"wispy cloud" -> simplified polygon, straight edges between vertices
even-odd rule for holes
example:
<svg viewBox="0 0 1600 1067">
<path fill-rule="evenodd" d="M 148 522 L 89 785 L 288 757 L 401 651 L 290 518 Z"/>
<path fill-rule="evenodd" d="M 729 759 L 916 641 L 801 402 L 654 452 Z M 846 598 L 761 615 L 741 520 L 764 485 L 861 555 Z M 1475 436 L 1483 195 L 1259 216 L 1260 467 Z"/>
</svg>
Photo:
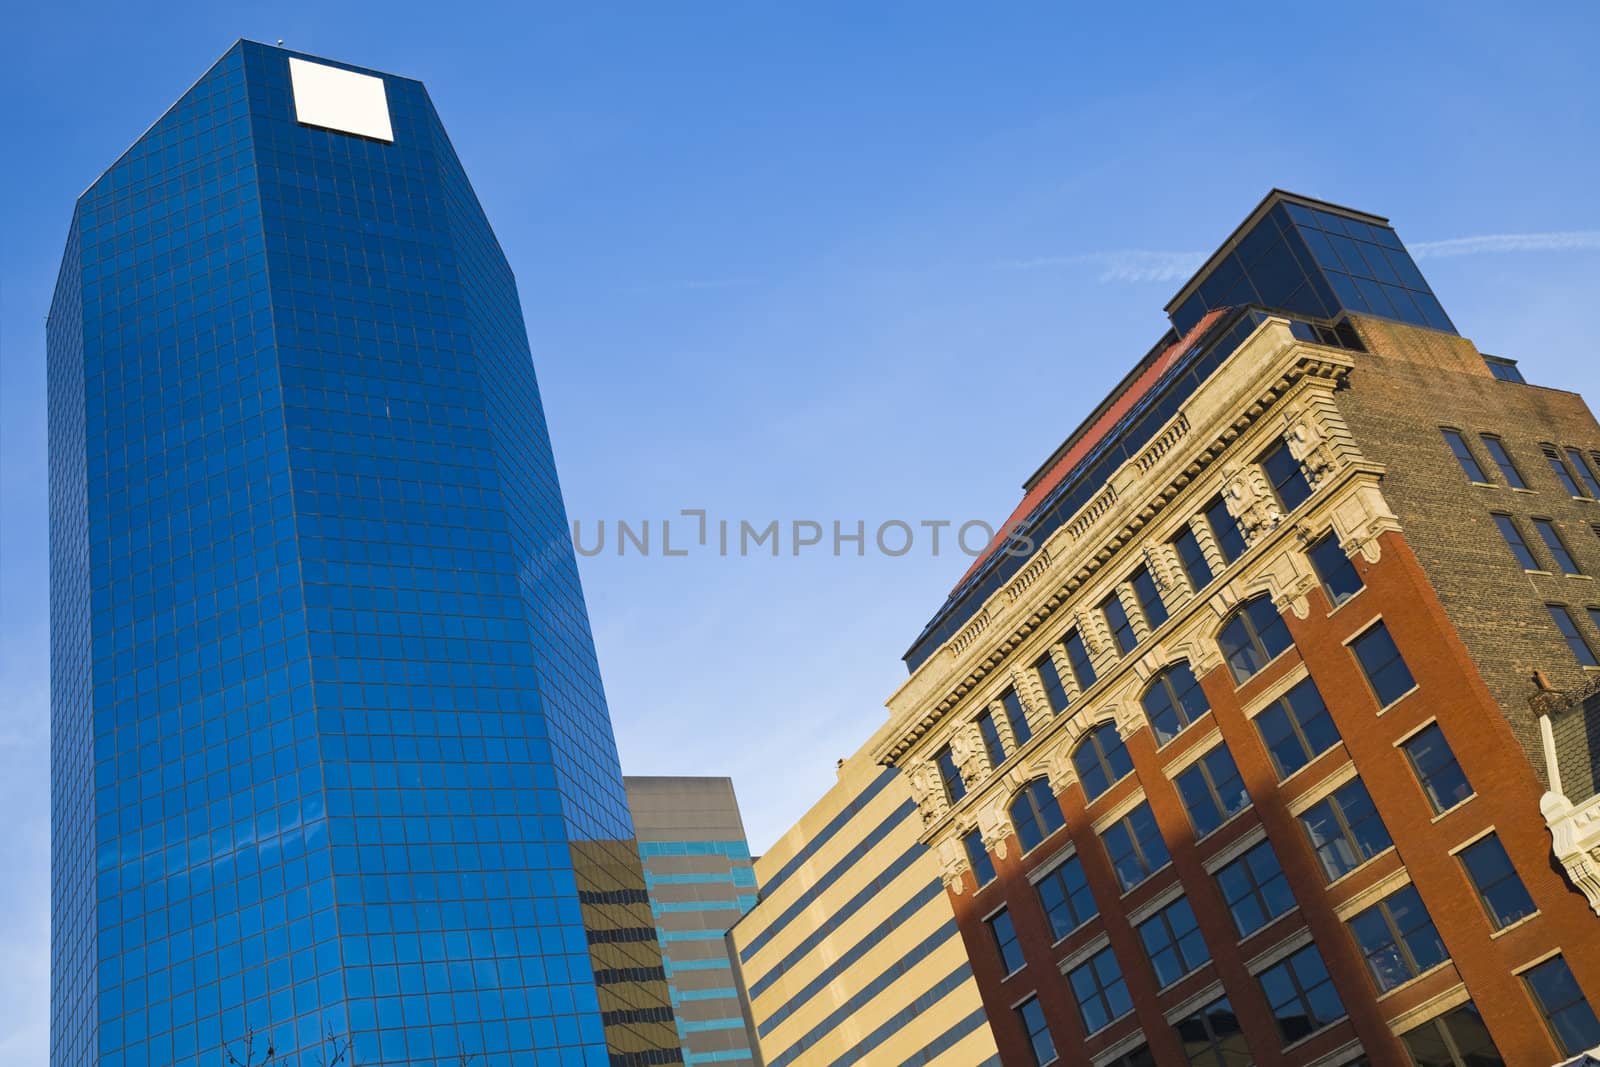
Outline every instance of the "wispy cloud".
<svg viewBox="0 0 1600 1067">
<path fill-rule="evenodd" d="M 1099 268 L 1098 280 L 1102 282 L 1120 282 L 1135 283 L 1184 281 L 1204 262 L 1205 254 L 1197 252 L 1126 249 L 1059 256 L 1046 256 L 998 262 L 992 265 L 995 269 L 1034 270 L 1074 267 Z"/>
<path fill-rule="evenodd" d="M 1408 247 L 1416 259 L 1443 258 L 1458 256 L 1520 252 L 1565 251 L 1587 251 L 1600 250 L 1600 230 L 1572 230 L 1568 231 L 1481 235 L 1434 241 L 1410 243 Z"/>
</svg>

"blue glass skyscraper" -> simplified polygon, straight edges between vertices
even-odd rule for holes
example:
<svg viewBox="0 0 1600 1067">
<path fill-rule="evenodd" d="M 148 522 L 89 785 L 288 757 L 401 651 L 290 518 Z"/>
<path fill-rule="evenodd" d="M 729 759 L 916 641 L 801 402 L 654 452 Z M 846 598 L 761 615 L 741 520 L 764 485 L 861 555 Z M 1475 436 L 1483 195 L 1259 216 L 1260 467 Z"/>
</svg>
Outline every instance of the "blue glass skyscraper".
<svg viewBox="0 0 1600 1067">
<path fill-rule="evenodd" d="M 351 1039 L 355 1065 L 651 1064 L 681 1060 L 515 282 L 421 83 L 240 41 L 79 198 L 47 329 L 51 484 L 53 799 L 52 1065 L 220 1065 L 254 1033 L 257 1052 L 312 1065 L 329 1033 Z"/>
</svg>

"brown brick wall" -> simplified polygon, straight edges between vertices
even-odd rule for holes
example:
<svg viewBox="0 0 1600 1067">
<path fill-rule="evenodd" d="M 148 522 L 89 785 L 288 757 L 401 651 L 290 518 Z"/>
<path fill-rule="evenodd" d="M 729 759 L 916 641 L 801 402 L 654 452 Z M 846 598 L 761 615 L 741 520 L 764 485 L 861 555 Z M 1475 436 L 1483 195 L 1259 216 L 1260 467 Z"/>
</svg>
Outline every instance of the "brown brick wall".
<svg viewBox="0 0 1600 1067">
<path fill-rule="evenodd" d="M 1503 382 L 1489 375 L 1471 342 L 1433 331 L 1359 318 L 1357 326 L 1372 353 L 1360 357 L 1337 401 L 1365 455 L 1388 466 L 1382 487 L 1439 599 L 1542 779 L 1543 760 L 1537 725 L 1528 704 L 1534 671 L 1542 670 L 1560 690 L 1581 686 L 1586 679 L 1549 619 L 1545 602 L 1569 603 L 1581 629 L 1600 649 L 1600 634 L 1585 616 L 1584 607 L 1600 603 L 1600 590 L 1593 579 L 1527 573 L 1512 559 L 1491 515 L 1497 511 L 1513 515 L 1538 559 L 1553 566 L 1529 519 L 1534 516 L 1554 519 L 1571 553 L 1588 575 L 1600 575 L 1600 502 L 1573 499 L 1561 486 L 1540 449 L 1543 442 L 1600 451 L 1600 427 L 1578 394 Z M 1442 425 L 1460 429 L 1495 486 L 1470 485 L 1439 432 Z M 1531 493 L 1507 487 L 1479 438 L 1484 432 L 1502 437 Z"/>
</svg>

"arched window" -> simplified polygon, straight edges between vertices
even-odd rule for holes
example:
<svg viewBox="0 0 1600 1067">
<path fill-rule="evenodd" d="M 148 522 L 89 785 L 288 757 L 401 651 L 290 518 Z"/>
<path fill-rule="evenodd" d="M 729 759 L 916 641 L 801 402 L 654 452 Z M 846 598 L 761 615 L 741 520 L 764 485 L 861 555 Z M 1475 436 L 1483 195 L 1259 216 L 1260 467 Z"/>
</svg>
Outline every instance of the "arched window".
<svg viewBox="0 0 1600 1067">
<path fill-rule="evenodd" d="M 1072 755 L 1072 761 L 1089 800 L 1095 799 L 1133 769 L 1131 759 L 1114 724 L 1108 722 L 1091 729 L 1079 742 Z"/>
<path fill-rule="evenodd" d="M 1291 647 L 1293 642 L 1281 617 L 1268 596 L 1263 595 L 1249 601 L 1239 608 L 1218 635 L 1218 643 L 1236 684 L 1242 684 L 1275 657 Z"/>
<path fill-rule="evenodd" d="M 1209 710 L 1209 702 L 1186 660 L 1173 665 L 1160 673 L 1147 689 L 1141 702 L 1159 744 L 1166 743 Z"/>
<path fill-rule="evenodd" d="M 1065 819 L 1058 800 L 1046 779 L 1040 778 L 1029 782 L 1015 798 L 1009 809 L 1012 822 L 1024 852 L 1031 850 L 1065 824 Z"/>
</svg>

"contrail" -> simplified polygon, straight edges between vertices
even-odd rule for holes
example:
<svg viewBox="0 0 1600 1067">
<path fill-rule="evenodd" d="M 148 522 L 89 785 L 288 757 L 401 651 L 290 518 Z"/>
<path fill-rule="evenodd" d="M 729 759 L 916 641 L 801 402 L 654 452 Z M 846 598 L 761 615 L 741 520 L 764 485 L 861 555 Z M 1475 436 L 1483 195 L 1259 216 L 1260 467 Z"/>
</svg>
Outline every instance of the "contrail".
<svg viewBox="0 0 1600 1067">
<path fill-rule="evenodd" d="M 1434 241 L 1413 243 L 1408 246 L 1415 259 L 1440 258 L 1469 255 L 1538 251 L 1579 251 L 1600 250 L 1600 229 L 1533 233 L 1481 235 Z"/>
</svg>

